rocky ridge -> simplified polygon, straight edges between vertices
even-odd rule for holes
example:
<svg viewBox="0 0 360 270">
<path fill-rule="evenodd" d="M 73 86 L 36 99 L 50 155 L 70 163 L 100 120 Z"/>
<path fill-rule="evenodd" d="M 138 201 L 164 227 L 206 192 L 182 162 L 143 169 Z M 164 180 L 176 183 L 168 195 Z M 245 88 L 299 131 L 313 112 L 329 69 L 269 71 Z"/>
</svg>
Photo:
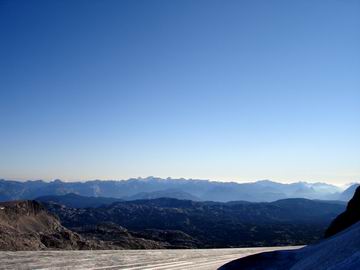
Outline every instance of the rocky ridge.
<svg viewBox="0 0 360 270">
<path fill-rule="evenodd" d="M 53 215 L 46 211 L 45 208 L 35 201 L 14 201 L 12 202 L 0 203 L 0 250 L 31 250 L 54 249 L 93 249 L 100 248 L 101 244 L 85 240 L 79 235 L 67 229 L 61 225 L 59 220 Z"/>
<path fill-rule="evenodd" d="M 108 224 L 100 225 L 84 231 L 84 235 L 77 233 L 62 226 L 57 216 L 48 212 L 38 201 L 11 201 L 9 202 L 0 203 L 0 250 L 12 251 L 23 250 L 46 250 L 50 249 L 73 250 L 106 249 L 153 249 L 164 248 L 165 244 L 133 236 L 125 229 L 118 226 L 112 226 Z M 87 237 L 87 232 L 92 231 L 91 237 Z"/>
</svg>

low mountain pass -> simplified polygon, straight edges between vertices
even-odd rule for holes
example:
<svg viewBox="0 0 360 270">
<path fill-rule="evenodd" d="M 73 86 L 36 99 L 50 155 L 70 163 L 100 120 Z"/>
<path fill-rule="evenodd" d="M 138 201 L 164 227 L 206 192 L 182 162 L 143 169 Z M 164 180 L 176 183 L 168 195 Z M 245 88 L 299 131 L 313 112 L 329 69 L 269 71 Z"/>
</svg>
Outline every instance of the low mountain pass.
<svg viewBox="0 0 360 270">
<path fill-rule="evenodd" d="M 235 259 L 262 252 L 268 251 L 290 249 L 296 249 L 300 247 L 263 247 L 261 248 L 212 249 L 180 250 L 109 250 L 77 251 L 32 251 L 0 252 L 0 269 L 28 269 L 57 270 L 64 269 L 79 270 L 83 269 L 92 270 L 118 269 L 127 270 L 178 270 L 182 269 L 193 270 L 214 270 L 226 263 Z"/>
</svg>

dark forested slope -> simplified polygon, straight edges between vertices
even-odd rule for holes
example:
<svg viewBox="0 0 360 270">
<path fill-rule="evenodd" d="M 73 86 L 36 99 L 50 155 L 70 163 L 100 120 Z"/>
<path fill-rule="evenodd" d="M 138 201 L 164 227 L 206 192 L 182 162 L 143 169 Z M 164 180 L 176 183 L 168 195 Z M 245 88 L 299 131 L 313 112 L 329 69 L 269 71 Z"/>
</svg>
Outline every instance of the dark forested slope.
<svg viewBox="0 0 360 270">
<path fill-rule="evenodd" d="M 58 215 L 63 225 L 76 231 L 81 230 L 84 226 L 95 225 L 104 222 L 110 222 L 125 227 L 131 231 L 140 232 L 147 230 L 162 230 L 181 231 L 200 243 L 200 247 L 227 247 L 283 245 L 306 244 L 319 239 L 332 219 L 345 209 L 344 205 L 338 203 L 315 201 L 304 199 L 290 199 L 282 200 L 271 203 L 259 203 L 237 202 L 226 203 L 206 202 L 198 202 L 165 198 L 160 199 L 118 202 L 97 208 L 72 208 L 50 202 L 44 205 L 52 212 Z M 151 233 L 141 235 L 152 239 Z"/>
</svg>

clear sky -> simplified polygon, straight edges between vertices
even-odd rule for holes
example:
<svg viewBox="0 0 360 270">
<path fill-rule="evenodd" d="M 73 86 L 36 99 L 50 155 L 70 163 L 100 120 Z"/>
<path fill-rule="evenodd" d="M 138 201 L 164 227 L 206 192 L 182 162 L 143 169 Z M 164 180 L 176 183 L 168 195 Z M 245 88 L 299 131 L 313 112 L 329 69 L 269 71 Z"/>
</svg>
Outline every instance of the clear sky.
<svg viewBox="0 0 360 270">
<path fill-rule="evenodd" d="M 150 176 L 195 178 L 219 180 L 250 181 L 265 179 L 287 182 L 306 180 L 341 184 L 360 180 L 360 0 L 250 0 L 234 1 L 230 0 L 96 1 L 0 1 L 0 178 L 25 179 L 49 179 L 60 178 L 66 180 L 103 179 L 121 179 Z"/>
</svg>

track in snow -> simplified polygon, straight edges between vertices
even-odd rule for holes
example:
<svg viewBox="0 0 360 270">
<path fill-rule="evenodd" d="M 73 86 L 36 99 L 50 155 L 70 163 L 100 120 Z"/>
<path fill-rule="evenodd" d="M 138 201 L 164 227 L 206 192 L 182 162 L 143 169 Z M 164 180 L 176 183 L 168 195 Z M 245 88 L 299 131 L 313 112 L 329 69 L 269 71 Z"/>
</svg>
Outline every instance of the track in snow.
<svg viewBox="0 0 360 270">
<path fill-rule="evenodd" d="M 249 255 L 265 251 L 269 251 L 283 249 L 291 249 L 299 247 L 267 247 L 263 248 L 248 248 L 226 249 L 203 249 L 169 250 L 124 250 L 68 251 L 29 251 L 7 252 L 0 252 L 0 269 L 16 269 L 61 270 L 65 269 L 72 270 L 105 270 L 109 269 L 136 270 L 178 270 L 182 269 L 191 270 L 214 270 L 226 263 L 232 260 Z"/>
</svg>

